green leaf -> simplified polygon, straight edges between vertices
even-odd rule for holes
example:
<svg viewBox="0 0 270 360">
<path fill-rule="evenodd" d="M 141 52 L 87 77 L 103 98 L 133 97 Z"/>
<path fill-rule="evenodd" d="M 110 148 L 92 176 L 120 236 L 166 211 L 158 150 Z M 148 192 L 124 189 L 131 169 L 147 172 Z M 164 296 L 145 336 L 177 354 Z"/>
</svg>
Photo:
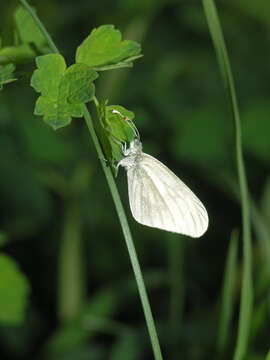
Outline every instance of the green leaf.
<svg viewBox="0 0 270 360">
<path fill-rule="evenodd" d="M 62 86 L 67 89 L 68 89 L 68 93 L 67 98 L 70 103 L 85 103 L 91 100 L 95 93 L 95 87 L 92 82 L 98 77 L 98 73 L 90 68 L 90 67 L 84 64 L 74 64 L 69 67 L 65 72 L 64 77 L 62 81 Z"/>
<path fill-rule="evenodd" d="M 9 64 L 5 65 L 0 65 L 0 90 L 2 90 L 3 86 L 4 85 L 17 80 L 14 76 L 13 73 L 15 69 L 15 66 L 12 64 Z"/>
<path fill-rule="evenodd" d="M 106 107 L 106 115 L 105 120 L 111 134 L 118 139 L 124 142 L 130 142 L 134 138 L 135 132 L 132 121 L 135 116 L 133 112 L 129 111 L 123 107 L 119 105 L 111 105 Z M 120 114 L 116 113 L 119 112 Z"/>
<path fill-rule="evenodd" d="M 24 319 L 25 311 L 27 303 L 27 299 L 29 292 L 29 285 L 27 280 L 25 276 L 21 273 L 16 264 L 12 259 L 5 255 L 0 254 L 0 272 L 1 276 L 0 287 L 0 322 L 5 324 L 16 325 L 20 324 Z"/>
<path fill-rule="evenodd" d="M 119 30 L 114 29 L 114 25 L 104 25 L 93 30 L 90 35 L 86 38 L 78 48 L 76 54 L 76 62 L 86 64 L 99 70 L 98 67 L 103 67 L 109 65 L 118 64 L 124 62 L 124 66 L 130 66 L 132 61 L 139 55 L 141 48 L 139 44 L 133 41 L 125 40 L 121 42 L 121 34 Z M 100 70 L 107 70 L 106 67 Z"/>
<path fill-rule="evenodd" d="M 68 125 L 71 123 L 72 117 L 82 117 L 82 111 L 81 104 L 70 104 L 66 102 L 62 102 L 58 99 L 53 100 L 40 96 L 36 103 L 34 114 L 37 115 L 44 115 L 44 121 L 49 125 L 55 130 Z"/>
<path fill-rule="evenodd" d="M 68 103 L 66 98 L 61 96 L 60 84 L 66 69 L 66 64 L 64 58 L 58 54 L 51 54 L 39 57 L 36 60 L 38 70 L 35 70 L 31 80 L 31 84 L 37 92 L 41 92 L 41 96 L 37 100 L 34 113 L 37 115 L 44 115 L 44 121 L 55 129 L 68 125 L 71 122 L 72 116 L 80 116 L 83 114 L 77 109 L 73 108 L 77 105 L 72 105 Z"/>
<path fill-rule="evenodd" d="M 106 159 L 112 166 L 113 164 L 113 158 L 114 160 L 113 151 L 113 146 L 115 145 L 111 139 L 110 138 L 110 134 L 108 130 L 107 131 L 106 114 L 106 107 L 107 101 L 106 101 L 98 105 L 97 109 L 99 121 L 98 126 L 99 124 L 98 130 L 100 139 Z M 118 144 L 117 147 L 119 147 Z"/>
<path fill-rule="evenodd" d="M 19 37 L 22 43 L 34 44 L 37 49 L 41 51 L 43 51 L 45 47 L 45 45 L 47 49 L 46 40 L 43 35 L 39 28 L 36 24 L 32 17 L 26 9 L 21 6 L 18 6 L 15 12 L 14 16 L 17 29 Z"/>
<path fill-rule="evenodd" d="M 107 106 L 104 104 L 102 108 L 102 104 L 99 110 L 100 130 L 100 136 L 102 145 L 107 159 L 112 166 L 116 162 L 120 161 L 123 157 L 122 149 L 120 143 L 129 142 L 135 137 L 135 129 L 132 121 L 134 118 L 134 114 L 123 107 L 119 105 L 113 105 Z"/>
<path fill-rule="evenodd" d="M 66 69 L 66 64 L 64 58 L 59 54 L 48 54 L 50 55 L 41 56 L 37 57 L 36 62 L 38 69 L 34 71 L 34 73 L 31 80 L 31 84 L 37 92 L 41 92 L 42 96 L 52 100 L 58 100 L 59 94 L 59 89 L 61 80 Z"/>
<path fill-rule="evenodd" d="M 270 350 L 269 350 L 265 359 L 266 360 L 270 360 Z"/>
<path fill-rule="evenodd" d="M 81 117 L 83 113 L 82 104 L 92 99 L 94 95 L 94 86 L 91 82 L 99 75 L 94 71 L 82 64 L 70 66 L 67 70 L 64 58 L 59 54 L 49 54 L 36 58 L 37 68 L 34 73 L 31 80 L 31 84 L 37 92 L 41 92 L 41 96 L 37 100 L 34 113 L 37 115 L 44 115 L 44 121 L 55 129 L 68 125 L 71 121 L 72 117 Z"/>
</svg>

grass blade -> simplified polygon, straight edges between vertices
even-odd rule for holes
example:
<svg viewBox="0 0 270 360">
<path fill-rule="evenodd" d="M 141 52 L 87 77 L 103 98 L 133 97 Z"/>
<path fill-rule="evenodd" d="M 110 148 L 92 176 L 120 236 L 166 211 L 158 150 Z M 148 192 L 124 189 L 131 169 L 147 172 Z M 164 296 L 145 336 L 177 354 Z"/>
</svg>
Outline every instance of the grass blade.
<svg viewBox="0 0 270 360">
<path fill-rule="evenodd" d="M 223 79 L 226 91 L 229 97 L 235 129 L 235 139 L 236 159 L 239 185 L 241 201 L 243 238 L 243 274 L 241 294 L 240 312 L 237 341 L 234 357 L 234 360 L 242 360 L 246 354 L 250 329 L 250 325 L 252 313 L 253 294 L 252 279 L 251 273 L 252 269 L 251 241 L 249 208 L 248 199 L 248 190 L 242 151 L 241 126 L 237 100 L 232 73 L 224 39 L 217 12 L 215 5 L 213 0 L 202 0 L 203 5 L 210 32 L 215 49 L 220 69 Z"/>
<path fill-rule="evenodd" d="M 217 337 L 217 346 L 218 354 L 221 356 L 224 351 L 226 346 L 228 343 L 228 339 L 229 329 L 232 317 L 234 302 L 234 288 L 236 276 L 237 268 L 238 237 L 238 231 L 234 230 L 231 235 L 230 243 L 229 247 L 225 266 L 225 270 L 223 282 L 222 298 L 221 309 L 221 314 L 218 332 Z"/>
</svg>

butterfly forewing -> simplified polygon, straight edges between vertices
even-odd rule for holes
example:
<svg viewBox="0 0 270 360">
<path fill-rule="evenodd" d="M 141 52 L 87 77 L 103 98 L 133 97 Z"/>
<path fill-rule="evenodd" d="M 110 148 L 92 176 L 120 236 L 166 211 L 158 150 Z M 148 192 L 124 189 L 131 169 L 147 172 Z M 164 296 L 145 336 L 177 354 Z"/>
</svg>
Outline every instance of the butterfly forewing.
<svg viewBox="0 0 270 360">
<path fill-rule="evenodd" d="M 135 166 L 127 171 L 128 178 L 129 198 L 131 210 L 134 217 L 137 221 L 145 225 L 177 233 L 188 235 L 194 237 L 199 237 L 205 232 L 208 226 L 208 216 L 206 210 L 200 201 L 186 185 L 172 172 L 163 164 L 148 154 L 142 153 Z"/>
</svg>

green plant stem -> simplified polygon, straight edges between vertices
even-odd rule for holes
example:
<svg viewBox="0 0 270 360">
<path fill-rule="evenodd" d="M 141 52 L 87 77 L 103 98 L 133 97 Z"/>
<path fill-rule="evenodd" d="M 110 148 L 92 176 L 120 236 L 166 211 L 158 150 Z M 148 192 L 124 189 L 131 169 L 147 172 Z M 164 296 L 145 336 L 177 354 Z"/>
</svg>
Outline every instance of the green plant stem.
<svg viewBox="0 0 270 360">
<path fill-rule="evenodd" d="M 253 294 L 252 285 L 252 265 L 251 242 L 250 219 L 248 197 L 248 190 L 244 164 L 242 150 L 241 125 L 239 112 L 233 77 L 224 39 L 217 12 L 215 5 L 213 0 L 202 0 L 203 5 L 211 36 L 213 41 L 225 87 L 230 100 L 235 129 L 235 137 L 236 159 L 237 169 L 241 200 L 242 220 L 243 242 L 243 275 L 241 295 L 239 324 L 236 348 L 234 356 L 234 360 L 242 360 L 245 356 L 247 350 L 248 340 L 250 329 L 250 324 L 252 313 Z"/>
<path fill-rule="evenodd" d="M 150 305 L 146 291 L 142 274 L 138 260 L 135 248 L 125 213 L 123 207 L 115 182 L 110 168 L 106 166 L 103 153 L 100 147 L 99 142 L 94 129 L 90 114 L 85 105 L 84 114 L 85 120 L 87 124 L 89 131 L 97 151 L 98 156 L 101 160 L 101 163 L 109 186 L 114 202 L 119 218 L 129 254 L 136 280 L 145 316 L 150 337 L 153 349 L 154 355 L 156 360 L 162 360 L 162 356 L 155 326 Z"/>
<path fill-rule="evenodd" d="M 218 359 L 225 359 L 224 355 L 228 341 L 230 335 L 229 334 L 233 312 L 235 300 L 235 288 L 237 269 L 238 236 L 240 235 L 236 229 L 232 231 L 226 260 L 225 265 L 225 269 L 223 281 L 223 286 L 222 293 L 220 318 L 219 323 L 219 327 L 217 333 L 217 343 Z"/>
<path fill-rule="evenodd" d="M 161 360 L 163 359 L 155 326 L 154 321 L 143 278 L 133 241 L 127 220 L 122 204 L 111 170 L 104 162 L 104 156 L 99 143 L 92 121 L 90 114 L 86 106 L 84 104 L 84 117 L 89 131 L 95 146 L 97 153 L 102 165 L 113 199 L 120 222 L 126 243 L 137 284 L 149 333 L 154 354 L 155 360 Z M 47 40 L 51 48 L 54 53 L 60 53 L 49 34 L 40 21 L 36 14 L 28 4 L 26 0 L 19 0 L 26 9 L 27 9 Z M 97 102 L 96 97 L 93 101 Z"/>
<path fill-rule="evenodd" d="M 53 53 L 60 53 L 52 39 L 50 35 L 42 23 L 39 19 L 34 10 L 28 3 L 26 0 L 19 0 L 21 3 L 26 9 L 32 17 L 35 22 L 46 39 L 46 42 L 47 40 L 49 46 Z"/>
</svg>

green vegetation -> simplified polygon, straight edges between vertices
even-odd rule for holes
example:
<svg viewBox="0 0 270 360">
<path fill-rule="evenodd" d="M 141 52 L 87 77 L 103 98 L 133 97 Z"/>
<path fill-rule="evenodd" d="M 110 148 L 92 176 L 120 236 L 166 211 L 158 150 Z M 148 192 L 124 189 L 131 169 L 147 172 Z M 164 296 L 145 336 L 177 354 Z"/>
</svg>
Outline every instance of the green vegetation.
<svg viewBox="0 0 270 360">
<path fill-rule="evenodd" d="M 79 0 L 75 2 L 33 1 L 34 8 L 25 0 L 1 4 L 0 13 L 0 201 L 0 359 L 85 360 L 135 360 L 139 359 L 172 360 L 269 360 L 269 351 L 270 217 L 269 165 L 270 143 L 268 74 L 269 20 L 265 15 L 270 6 L 260 1 L 249 4 L 245 2 L 203 0 L 198 2 L 128 1 L 111 2 L 104 0 L 95 3 Z M 134 124 L 139 129 L 145 151 L 162 160 L 199 195 L 209 213 L 210 227 L 201 239 L 192 239 L 141 226 L 133 220 L 129 210 L 125 172 L 114 167 L 122 156 L 121 142 L 129 142 L 135 137 Z"/>
</svg>

